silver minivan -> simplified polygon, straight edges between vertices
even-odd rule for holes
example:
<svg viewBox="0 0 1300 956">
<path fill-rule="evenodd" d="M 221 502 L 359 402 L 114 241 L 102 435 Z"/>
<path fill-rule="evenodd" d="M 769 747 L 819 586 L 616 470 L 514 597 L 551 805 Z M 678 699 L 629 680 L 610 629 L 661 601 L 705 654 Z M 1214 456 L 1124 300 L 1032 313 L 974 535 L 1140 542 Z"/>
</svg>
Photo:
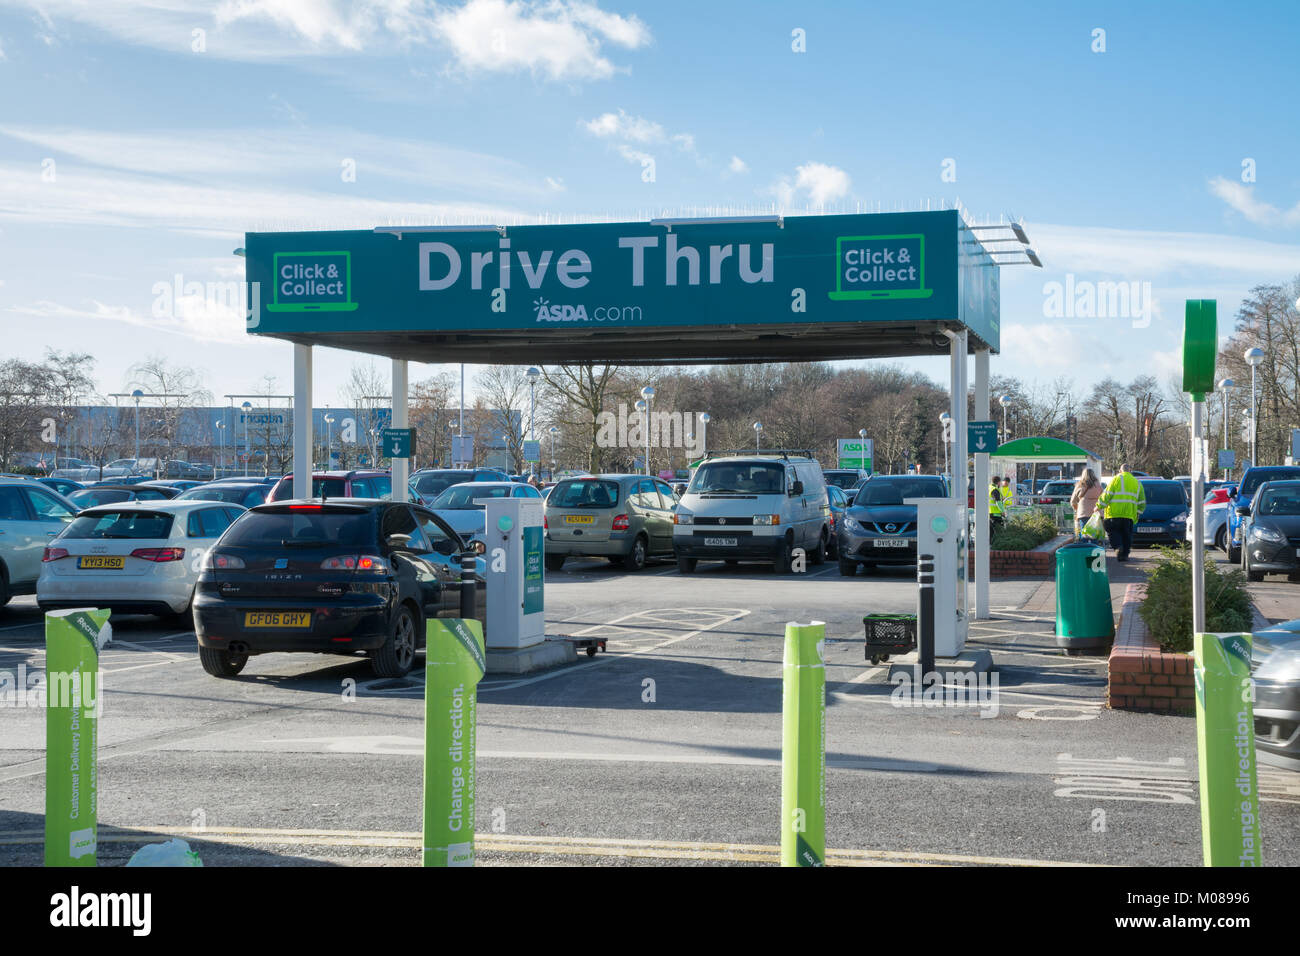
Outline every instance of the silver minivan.
<svg viewBox="0 0 1300 956">
<path fill-rule="evenodd" d="M 769 562 L 777 573 L 790 573 L 797 552 L 802 550 L 810 564 L 822 564 L 830 541 L 830 515 L 825 482 L 820 464 L 808 454 L 774 452 L 763 454 L 710 458 L 698 466 L 674 515 L 673 545 L 680 573 L 693 573 L 699 560 L 722 560 L 732 565 L 743 561 Z"/>
</svg>

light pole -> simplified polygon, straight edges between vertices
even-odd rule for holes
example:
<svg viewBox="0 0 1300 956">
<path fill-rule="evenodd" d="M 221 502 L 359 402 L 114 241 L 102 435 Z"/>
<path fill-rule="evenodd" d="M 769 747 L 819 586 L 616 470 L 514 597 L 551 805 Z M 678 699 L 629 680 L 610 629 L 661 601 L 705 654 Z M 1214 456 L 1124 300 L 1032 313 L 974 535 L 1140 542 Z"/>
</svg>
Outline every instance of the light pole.
<svg viewBox="0 0 1300 956">
<path fill-rule="evenodd" d="M 1256 390 L 1256 369 L 1262 362 L 1265 356 L 1263 350 L 1256 348 L 1249 348 L 1244 354 L 1244 359 L 1251 369 L 1251 467 L 1257 466 L 1257 446 L 1258 414 Z"/>
<path fill-rule="evenodd" d="M 944 474 L 947 475 L 949 470 L 949 450 L 948 445 L 949 439 L 948 435 L 951 418 L 949 413 L 946 411 L 940 414 L 939 418 L 942 428 L 942 439 L 944 454 Z"/>
<path fill-rule="evenodd" d="M 702 412 L 699 416 L 699 420 L 701 424 L 700 437 L 700 441 L 698 447 L 698 452 L 701 459 L 706 456 L 707 444 L 707 426 L 711 419 L 711 415 L 707 412 Z"/>
<path fill-rule="evenodd" d="M 219 437 L 219 445 L 220 449 L 218 463 L 218 468 L 224 471 L 224 433 L 225 425 L 224 421 L 218 420 L 214 423 Z M 220 474 L 215 474 L 214 477 L 220 477 Z"/>
<path fill-rule="evenodd" d="M 1228 449 L 1229 392 L 1235 385 L 1234 379 L 1229 378 L 1224 378 L 1218 382 L 1218 388 L 1222 394 L 1223 438 L 1223 448 Z M 1232 469 L 1225 469 L 1225 479 L 1230 472 Z"/>
<path fill-rule="evenodd" d="M 250 450 L 248 430 L 248 421 L 253 405 L 248 401 L 244 401 L 241 406 L 243 412 L 244 428 L 244 476 L 248 477 L 248 470 L 249 460 L 251 456 Z"/>
<path fill-rule="evenodd" d="M 530 392 L 530 409 L 529 434 L 529 440 L 536 440 L 535 425 L 535 388 L 536 382 L 541 374 L 539 369 L 535 367 L 530 367 L 526 374 L 529 380 Z M 535 474 L 534 467 L 534 463 L 529 462 L 529 472 L 530 476 Z"/>
<path fill-rule="evenodd" d="M 134 454 L 135 466 L 138 470 L 140 451 L 139 414 L 140 400 L 144 394 L 141 389 L 136 389 L 131 393 L 134 400 L 135 410 L 135 450 Z"/>
<path fill-rule="evenodd" d="M 558 426 L 553 425 L 549 428 L 549 432 L 551 439 L 551 462 L 552 466 L 550 478 L 553 482 L 555 478 L 556 461 L 555 448 L 555 443 L 559 431 Z"/>
<path fill-rule="evenodd" d="M 860 468 L 865 471 L 865 444 L 868 431 L 864 428 L 859 430 L 858 434 L 860 439 Z"/>
<path fill-rule="evenodd" d="M 327 471 L 332 465 L 332 425 L 335 420 L 329 411 L 327 405 L 327 410 L 323 420 L 327 425 L 327 438 L 326 457 L 325 462 Z"/>
<path fill-rule="evenodd" d="M 755 433 L 756 450 L 756 454 L 760 453 L 760 437 L 763 426 L 761 422 L 754 422 L 752 426 Z"/>
<path fill-rule="evenodd" d="M 648 403 L 643 399 L 638 399 L 634 405 L 634 409 L 641 414 L 641 418 L 643 427 L 647 432 L 646 441 L 646 459 L 645 464 L 647 475 L 649 466 L 648 457 L 649 442 L 648 433 Z"/>
<path fill-rule="evenodd" d="M 1010 441 L 1010 436 L 1008 432 L 1007 417 L 1007 410 L 1012 402 L 1011 397 L 1004 395 L 999 397 L 998 401 L 1003 411 L 1003 441 Z"/>
<path fill-rule="evenodd" d="M 650 464 L 650 450 L 651 412 L 653 399 L 656 393 L 655 389 L 651 386 L 647 385 L 641 389 L 640 393 L 645 403 L 646 461 L 646 474 L 651 475 Z"/>
</svg>

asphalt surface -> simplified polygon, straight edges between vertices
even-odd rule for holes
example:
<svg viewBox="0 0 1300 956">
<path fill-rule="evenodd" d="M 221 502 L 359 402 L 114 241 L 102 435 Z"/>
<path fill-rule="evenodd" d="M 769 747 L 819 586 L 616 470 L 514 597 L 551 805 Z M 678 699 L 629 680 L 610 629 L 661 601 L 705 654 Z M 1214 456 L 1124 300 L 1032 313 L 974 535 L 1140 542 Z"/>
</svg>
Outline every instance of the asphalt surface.
<svg viewBox="0 0 1300 956">
<path fill-rule="evenodd" d="M 542 675 L 485 678 L 479 691 L 478 846 L 482 864 L 698 864 L 774 862 L 779 836 L 782 642 L 785 622 L 827 622 L 827 840 L 832 862 L 876 864 L 1065 862 L 1194 866 L 1201 861 L 1194 719 L 1106 710 L 1104 657 L 1064 657 L 1054 641 L 1051 584 L 1031 579 L 992 582 L 993 620 L 973 625 L 968 644 L 992 651 L 999 679 L 992 696 L 965 706 L 902 706 L 881 668 L 863 660 L 861 615 L 869 611 L 914 611 L 914 573 L 886 572 L 845 580 L 831 564 L 783 578 L 757 567 L 706 564 L 689 577 L 662 563 L 631 575 L 602 562 L 571 562 L 546 582 L 548 635 L 607 637 L 608 652 Z M 282 654 L 255 658 L 236 680 L 211 679 L 199 666 L 193 636 L 144 617 L 121 617 L 102 660 L 106 684 L 100 731 L 101 863 L 123 862 L 140 844 L 175 834 L 189 839 L 208 865 L 417 865 L 421 806 L 422 669 L 403 681 L 375 681 L 364 659 Z M 0 865 L 39 864 L 44 792 L 44 712 L 34 708 L 0 708 Z M 1260 768 L 1266 863 L 1300 865 L 1300 773 Z M 41 619 L 30 596 L 0 610 L 0 670 L 44 669 Z M 1113 591 L 1139 577 L 1146 555 L 1112 570 Z"/>
</svg>

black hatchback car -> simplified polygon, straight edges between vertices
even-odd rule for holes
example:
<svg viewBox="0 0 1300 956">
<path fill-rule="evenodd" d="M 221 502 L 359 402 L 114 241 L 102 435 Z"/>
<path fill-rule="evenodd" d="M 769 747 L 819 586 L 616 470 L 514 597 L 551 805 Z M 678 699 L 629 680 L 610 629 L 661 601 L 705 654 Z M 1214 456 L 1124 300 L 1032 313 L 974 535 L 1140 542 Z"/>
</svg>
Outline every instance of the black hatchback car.
<svg viewBox="0 0 1300 956">
<path fill-rule="evenodd" d="M 468 544 L 439 517 L 421 506 L 373 499 L 295 500 L 261 505 L 241 515 L 206 554 L 192 605 L 202 666 L 212 676 L 230 677 L 240 673 L 251 655 L 272 652 L 306 652 L 349 655 L 366 652 L 377 676 L 400 677 L 412 668 L 417 648 L 423 646 L 427 618 L 460 616 L 460 575 L 455 557 L 472 548 L 481 552 L 482 543 Z M 485 624 L 486 596 L 478 587 L 476 617 Z"/>
</svg>

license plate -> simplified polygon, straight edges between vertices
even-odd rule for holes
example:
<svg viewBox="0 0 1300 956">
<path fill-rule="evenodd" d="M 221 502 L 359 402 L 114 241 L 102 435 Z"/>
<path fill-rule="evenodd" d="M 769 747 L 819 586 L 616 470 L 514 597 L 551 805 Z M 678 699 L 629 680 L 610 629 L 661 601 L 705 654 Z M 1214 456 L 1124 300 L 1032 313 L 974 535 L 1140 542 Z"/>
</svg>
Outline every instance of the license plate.
<svg viewBox="0 0 1300 956">
<path fill-rule="evenodd" d="M 874 540 L 873 545 L 878 548 L 906 548 L 910 544 L 909 539 L 905 538 L 879 538 Z"/>
<path fill-rule="evenodd" d="M 252 628 L 269 628 L 274 627 L 297 628 L 307 628 L 311 626 L 311 612 L 301 611 L 284 611 L 280 612 L 245 612 L 245 627 Z"/>
<path fill-rule="evenodd" d="M 594 516 L 586 515 L 565 515 L 565 522 L 568 524 L 578 524 L 589 525 L 594 523 Z"/>
<path fill-rule="evenodd" d="M 1137 529 L 1138 533 L 1151 534 L 1158 534 L 1162 533 L 1164 529 L 1159 526 L 1139 526 Z"/>
<path fill-rule="evenodd" d="M 738 545 L 738 539 L 734 537 L 705 537 L 704 542 L 705 546 L 712 547 L 733 547 Z"/>
<path fill-rule="evenodd" d="M 124 557 L 118 556 L 87 556 L 78 558 L 78 569 L 124 569 Z"/>
</svg>

